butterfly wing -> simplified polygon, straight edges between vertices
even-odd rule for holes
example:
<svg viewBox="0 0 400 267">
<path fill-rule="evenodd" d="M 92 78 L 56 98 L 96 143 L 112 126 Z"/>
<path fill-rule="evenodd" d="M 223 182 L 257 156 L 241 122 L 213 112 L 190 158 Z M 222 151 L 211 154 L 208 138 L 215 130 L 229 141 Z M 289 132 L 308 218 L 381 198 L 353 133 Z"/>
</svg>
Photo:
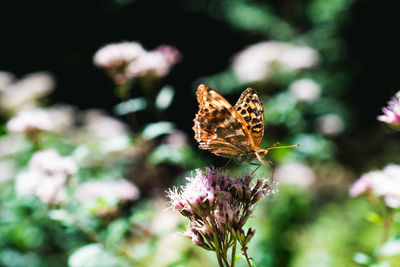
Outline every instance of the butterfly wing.
<svg viewBox="0 0 400 267">
<path fill-rule="evenodd" d="M 262 102 L 259 97 L 256 91 L 251 88 L 247 88 L 241 95 L 234 107 L 235 111 L 242 117 L 245 122 L 245 127 L 249 132 L 251 136 L 255 146 L 259 148 L 261 144 L 263 138 L 264 132 L 264 110 Z"/>
<path fill-rule="evenodd" d="M 207 150 L 219 156 L 230 158 L 235 158 L 239 155 L 245 152 L 251 151 L 254 146 L 252 139 L 248 131 L 245 127 L 245 122 L 242 117 L 238 114 L 229 102 L 223 97 L 211 88 L 202 84 L 198 86 L 197 93 L 197 98 L 199 105 L 199 110 L 194 120 L 194 125 L 193 129 L 195 133 L 195 139 L 200 143 L 199 148 Z"/>
</svg>

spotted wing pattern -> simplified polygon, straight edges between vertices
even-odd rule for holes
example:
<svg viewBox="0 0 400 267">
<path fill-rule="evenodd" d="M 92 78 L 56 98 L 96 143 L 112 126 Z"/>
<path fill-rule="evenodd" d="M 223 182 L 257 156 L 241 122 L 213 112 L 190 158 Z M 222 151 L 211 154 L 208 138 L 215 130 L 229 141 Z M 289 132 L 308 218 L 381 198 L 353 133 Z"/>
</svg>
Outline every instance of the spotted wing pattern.
<svg viewBox="0 0 400 267">
<path fill-rule="evenodd" d="M 240 155 L 253 151 L 254 143 L 250 134 L 250 133 L 246 127 L 246 123 L 240 114 L 239 115 L 227 100 L 208 86 L 202 84 L 198 86 L 197 93 L 197 98 L 199 105 L 199 110 L 194 120 L 194 125 L 193 129 L 195 133 L 195 138 L 199 143 L 199 148 L 207 150 L 219 156 L 236 159 Z"/>
<path fill-rule="evenodd" d="M 248 87 L 241 95 L 234 107 L 235 111 L 240 114 L 245 122 L 245 127 L 249 132 L 253 140 L 255 146 L 259 148 L 261 144 L 263 138 L 264 132 L 264 110 L 262 102 L 254 89 Z"/>
</svg>

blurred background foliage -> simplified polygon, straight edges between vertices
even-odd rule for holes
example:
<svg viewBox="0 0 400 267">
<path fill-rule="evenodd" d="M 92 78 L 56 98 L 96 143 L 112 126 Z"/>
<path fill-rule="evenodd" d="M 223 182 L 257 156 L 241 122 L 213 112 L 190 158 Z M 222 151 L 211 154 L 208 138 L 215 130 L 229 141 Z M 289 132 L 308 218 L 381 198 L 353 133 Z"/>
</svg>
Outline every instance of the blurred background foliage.
<svg viewBox="0 0 400 267">
<path fill-rule="evenodd" d="M 382 222 L 367 199 L 349 198 L 348 187 L 363 173 L 392 163 L 399 164 L 399 134 L 375 119 L 386 102 L 399 90 L 396 63 L 399 58 L 399 42 L 394 31 L 397 21 L 395 1 L 339 0 L 308 0 L 260 1 L 254 0 L 182 1 L 103 0 L 99 1 L 29 1 L 23 2 L 9 1 L 0 3 L 2 31 L 0 57 L 0 266 L 217 266 L 212 254 L 205 252 L 177 233 L 177 228 L 184 229 L 185 220 L 166 206 L 165 191 L 174 185 L 181 185 L 194 169 L 210 165 L 223 166 L 226 161 L 198 148 L 191 129 L 197 109 L 195 91 L 200 82 L 211 86 L 233 104 L 245 88 L 250 86 L 256 89 L 264 103 L 266 120 L 263 148 L 278 142 L 285 144 L 301 143 L 300 148 L 272 151 L 267 155 L 275 167 L 258 169 L 257 175 L 270 175 L 273 169 L 281 191 L 260 204 L 248 225 L 257 230 L 249 251 L 257 266 L 368 266 L 372 260 L 368 258 L 382 240 Z M 151 52 L 161 45 L 170 45 L 179 50 L 181 57 L 164 75 L 144 75 L 119 85 L 92 62 L 95 54 L 104 45 L 133 40 Z M 48 161 L 71 160 L 77 169 L 64 176 L 65 192 L 59 201 L 57 191 L 51 196 L 42 193 L 53 190 L 23 184 L 23 176 L 31 173 L 35 152 L 50 149 L 58 154 Z M 5 125 L 21 111 L 22 107 L 42 108 L 53 124 L 51 131 L 41 130 L 38 136 L 15 132 Z M 400 258 L 394 254 L 378 266 L 400 266 Z M 252 165 L 231 163 L 230 167 L 238 174 Z M 398 234 L 398 228 L 393 228 L 392 235 Z M 238 260 L 238 267 L 246 264 Z"/>
</svg>

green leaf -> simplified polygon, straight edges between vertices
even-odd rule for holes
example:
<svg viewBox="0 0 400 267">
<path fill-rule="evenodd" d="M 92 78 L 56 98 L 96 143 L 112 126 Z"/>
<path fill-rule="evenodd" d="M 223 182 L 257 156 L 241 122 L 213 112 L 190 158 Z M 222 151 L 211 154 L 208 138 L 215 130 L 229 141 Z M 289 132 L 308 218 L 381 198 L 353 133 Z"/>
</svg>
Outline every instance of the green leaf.
<svg viewBox="0 0 400 267">
<path fill-rule="evenodd" d="M 380 261 L 382 262 L 375 263 L 369 266 L 370 267 L 391 267 L 389 262 L 385 261 Z"/>
<path fill-rule="evenodd" d="M 141 97 L 137 98 L 136 98 L 125 101 L 118 104 L 114 107 L 114 112 L 120 116 L 135 112 L 137 112 L 143 110 L 147 107 L 147 103 L 145 98 Z"/>
<path fill-rule="evenodd" d="M 367 221 L 371 222 L 375 224 L 379 224 L 379 225 L 383 223 L 383 218 L 378 214 L 374 212 L 369 212 L 366 217 Z"/>
<path fill-rule="evenodd" d="M 70 256 L 68 260 L 68 267 L 106 267 L 110 266 L 121 267 L 129 266 L 128 264 L 119 258 L 112 254 L 100 244 L 90 244 L 82 247 L 78 249 L 72 254 Z"/>
<path fill-rule="evenodd" d="M 361 265 L 368 265 L 372 260 L 371 256 L 368 255 L 368 254 L 360 252 L 356 252 L 353 257 L 353 261 Z"/>
<path fill-rule="evenodd" d="M 158 122 L 149 124 L 143 129 L 142 133 L 142 137 L 146 140 L 150 140 L 165 134 L 169 134 L 173 132 L 175 129 L 175 127 L 173 123 L 165 121 L 162 121 Z"/>
<path fill-rule="evenodd" d="M 169 85 L 167 85 L 162 88 L 158 94 L 155 101 L 155 104 L 158 109 L 163 110 L 169 107 L 172 102 L 173 98 L 175 94 L 175 91 L 173 87 Z"/>
<path fill-rule="evenodd" d="M 130 227 L 129 222 L 123 219 L 120 219 L 116 220 L 109 225 L 107 229 L 107 233 L 105 241 L 110 244 L 112 244 L 116 243 L 120 240 L 121 240 L 124 235 L 129 228 Z"/>
<path fill-rule="evenodd" d="M 392 239 L 380 246 L 379 250 L 379 254 L 381 255 L 388 256 L 392 256 L 400 254 L 400 239 Z"/>
</svg>

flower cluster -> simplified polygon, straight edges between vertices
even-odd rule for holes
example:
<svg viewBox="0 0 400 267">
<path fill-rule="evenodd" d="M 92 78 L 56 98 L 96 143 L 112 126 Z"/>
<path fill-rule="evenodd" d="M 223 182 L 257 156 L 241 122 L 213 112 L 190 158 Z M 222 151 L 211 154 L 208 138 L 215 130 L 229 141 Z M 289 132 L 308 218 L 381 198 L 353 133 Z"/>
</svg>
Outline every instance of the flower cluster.
<svg viewBox="0 0 400 267">
<path fill-rule="evenodd" d="M 266 42 L 261 42 L 248 47 L 236 55 L 233 61 L 233 68 L 239 79 L 245 82 L 255 82 L 268 80 L 276 70 L 276 67 L 286 70 L 298 70 L 312 67 L 318 62 L 319 57 L 316 51 L 309 47 L 300 47 L 285 43 L 273 41 Z"/>
<path fill-rule="evenodd" d="M 191 221 L 184 234 L 191 239 L 193 243 L 206 249 L 214 251 L 223 258 L 229 247 L 235 245 L 237 240 L 242 246 L 242 250 L 246 248 L 246 244 L 250 241 L 254 234 L 255 230 L 249 229 L 246 234 L 243 227 L 249 217 L 253 213 L 254 206 L 258 201 L 273 192 L 268 183 L 268 179 L 259 179 L 252 184 L 253 177 L 247 174 L 239 178 L 208 168 L 204 172 L 197 169 L 195 178 L 187 178 L 188 183 L 179 189 L 175 188 L 169 191 L 170 205 Z"/>
<path fill-rule="evenodd" d="M 64 200 L 66 196 L 64 186 L 66 183 L 69 176 L 77 172 L 77 166 L 70 158 L 61 156 L 53 149 L 36 152 L 29 161 L 29 169 L 18 174 L 16 178 L 16 190 L 19 195 L 34 195 L 38 197 L 45 203 L 58 203 Z"/>
<path fill-rule="evenodd" d="M 122 42 L 121 43 L 109 44 L 99 49 L 94 56 L 94 63 L 99 67 L 104 68 L 109 76 L 119 85 L 123 84 L 128 80 L 140 77 L 163 77 L 167 75 L 173 65 L 180 61 L 181 57 L 181 53 L 173 47 L 165 45 L 160 46 L 151 51 L 146 51 L 139 42 Z"/>
<path fill-rule="evenodd" d="M 363 174 L 352 186 L 349 191 L 350 195 L 354 197 L 365 194 L 370 193 L 378 197 L 382 197 L 386 205 L 391 208 L 396 208 L 400 207 L 400 166 L 398 165 L 390 164 L 381 171 L 374 171 Z"/>
<path fill-rule="evenodd" d="M 41 109 L 35 108 L 36 109 L 21 110 L 16 116 L 9 120 L 6 126 L 8 131 L 12 133 L 23 134 L 28 136 L 35 133 L 42 131 L 49 131 L 53 129 L 53 124 L 50 116 L 46 111 Z"/>
<path fill-rule="evenodd" d="M 55 84 L 54 78 L 48 72 L 38 72 L 27 75 L 19 80 L 15 81 L 11 73 L 2 72 L 0 75 L 0 88 L 1 86 L 0 105 L 1 109 L 7 113 L 14 114 L 23 109 L 38 107 L 37 103 L 39 99 L 49 94 L 53 91 Z"/>
<path fill-rule="evenodd" d="M 384 122 L 388 124 L 396 129 L 400 130 L 400 99 L 397 95 L 396 97 L 394 97 L 388 102 L 388 106 L 387 107 L 383 107 L 382 110 L 384 114 L 377 117 L 378 120 Z"/>
</svg>

